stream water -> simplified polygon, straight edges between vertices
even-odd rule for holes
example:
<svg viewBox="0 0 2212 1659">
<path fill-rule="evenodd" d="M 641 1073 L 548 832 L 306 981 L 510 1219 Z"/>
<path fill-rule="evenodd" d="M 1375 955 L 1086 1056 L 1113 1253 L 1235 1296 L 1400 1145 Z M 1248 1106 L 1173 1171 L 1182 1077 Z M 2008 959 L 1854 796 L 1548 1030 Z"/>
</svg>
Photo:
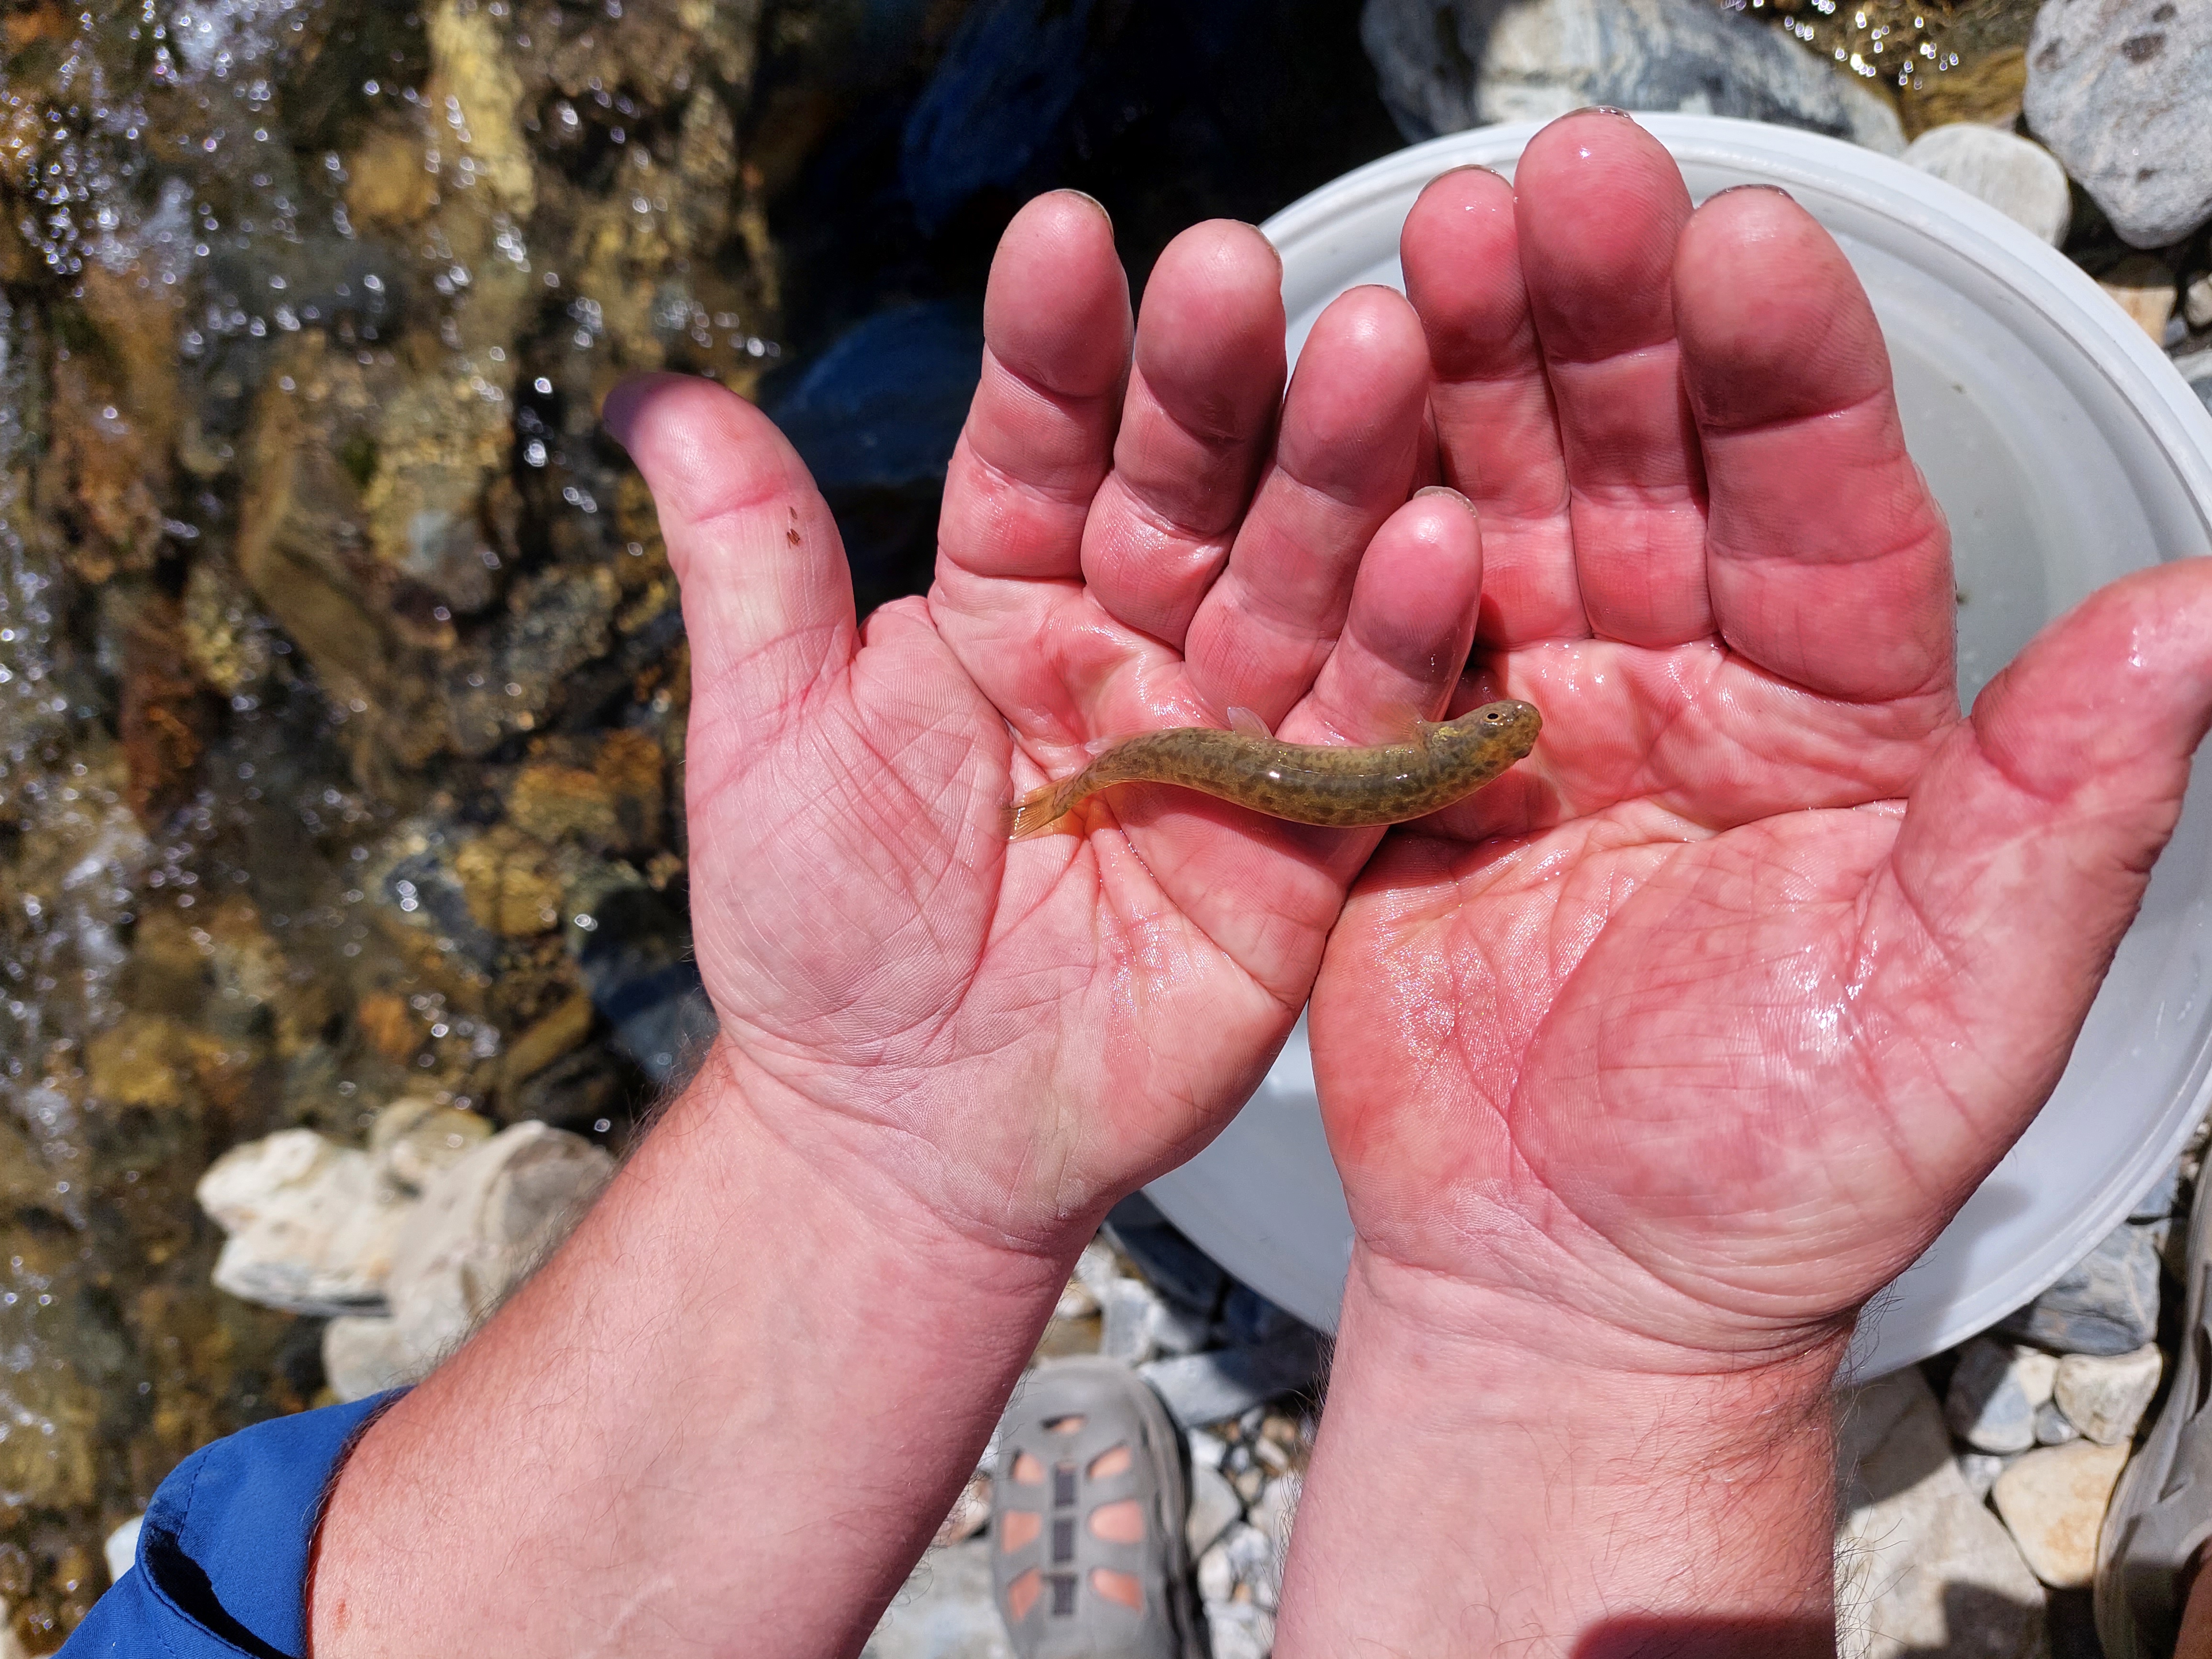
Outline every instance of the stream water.
<svg viewBox="0 0 2212 1659">
<path fill-rule="evenodd" d="M 1137 282 L 1170 234 L 1211 213 L 1254 218 L 1398 143 L 1358 53 L 1356 8 L 1327 0 L 1012 4 L 1010 0 L 421 0 L 414 7 L 305 0 L 11 0 L 0 8 L 0 1603 L 29 1651 L 52 1649 L 106 1583 L 99 1543 L 197 1445 L 324 1396 L 317 1324 L 244 1304 L 209 1285 L 218 1237 L 191 1197 L 210 1158 L 237 1141 L 298 1123 L 356 1138 L 378 1106 L 411 1094 L 509 1121 L 535 1116 L 616 1144 L 705 1028 L 687 951 L 680 779 L 689 675 L 674 590 L 644 489 L 595 425 L 599 401 L 621 375 L 654 368 L 706 374 L 768 404 L 795 434 L 837 506 L 864 605 L 926 581 L 937 480 L 972 376 L 988 251 L 1014 204 L 1046 184 L 1077 184 L 1109 203 Z M 1835 9 L 1778 3 L 1825 53 Z"/>
</svg>

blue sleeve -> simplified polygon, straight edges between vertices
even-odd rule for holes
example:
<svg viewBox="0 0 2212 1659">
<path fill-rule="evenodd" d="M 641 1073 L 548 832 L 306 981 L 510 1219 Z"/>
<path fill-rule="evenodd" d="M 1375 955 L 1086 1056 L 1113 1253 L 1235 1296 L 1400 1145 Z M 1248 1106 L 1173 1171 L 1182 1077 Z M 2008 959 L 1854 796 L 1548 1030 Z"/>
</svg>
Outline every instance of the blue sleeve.
<svg viewBox="0 0 2212 1659">
<path fill-rule="evenodd" d="M 135 1565 L 100 1598 L 61 1650 L 67 1659 L 149 1656 L 150 1659 L 295 1659 L 306 1651 L 306 1577 L 313 1537 L 332 1472 L 356 1437 L 392 1395 L 266 1421 L 205 1447 L 184 1462 L 158 1488 L 143 1521 Z"/>
</svg>

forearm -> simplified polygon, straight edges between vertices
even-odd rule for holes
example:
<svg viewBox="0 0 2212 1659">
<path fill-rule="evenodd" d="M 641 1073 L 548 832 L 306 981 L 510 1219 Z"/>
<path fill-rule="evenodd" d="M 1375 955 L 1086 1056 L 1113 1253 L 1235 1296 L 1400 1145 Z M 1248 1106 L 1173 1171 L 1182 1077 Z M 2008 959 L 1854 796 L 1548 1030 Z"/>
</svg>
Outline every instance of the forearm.
<svg viewBox="0 0 2212 1659">
<path fill-rule="evenodd" d="M 1832 1434 L 1828 1398 L 1832 1346 L 1775 1370 L 1719 1376 L 1620 1364 L 1562 1325 L 1504 1302 L 1485 1310 L 1468 1294 L 1377 1263 L 1363 1249 L 1351 1273 L 1323 1425 L 1298 1515 L 1276 1651 L 1281 1659 L 1370 1654 L 1421 1659 L 1510 1654 L 1597 1659 L 1682 1654 L 1712 1658 L 1832 1654 Z"/>
<path fill-rule="evenodd" d="M 374 1425 L 334 1485 L 310 1587 L 310 1628 L 317 1659 L 363 1653 L 744 1653 L 751 1659 L 855 1652 L 969 1474 L 1064 1279 L 1067 1261 L 957 1234 L 865 1166 L 799 1150 L 763 1128 L 727 1055 L 720 1052 L 622 1171 L 569 1243 L 459 1354 Z"/>
</svg>

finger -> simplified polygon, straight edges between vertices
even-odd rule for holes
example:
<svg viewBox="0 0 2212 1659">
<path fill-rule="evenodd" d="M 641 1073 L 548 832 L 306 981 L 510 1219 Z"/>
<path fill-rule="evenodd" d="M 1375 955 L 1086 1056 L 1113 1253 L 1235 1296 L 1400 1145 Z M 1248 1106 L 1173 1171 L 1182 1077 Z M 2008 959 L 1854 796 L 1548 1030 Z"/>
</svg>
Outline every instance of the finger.
<svg viewBox="0 0 2212 1659">
<path fill-rule="evenodd" d="M 606 398 L 602 415 L 610 433 L 627 449 L 652 492 L 672 567 L 678 580 L 696 683 L 703 696 L 728 694 L 757 720 L 794 706 L 826 672 L 848 665 L 856 647 L 853 590 L 836 523 L 797 453 L 758 409 L 711 381 L 672 374 L 651 374 L 623 381 Z"/>
<path fill-rule="evenodd" d="M 1486 647 L 1502 648 L 1588 634 L 1575 569 L 1565 455 L 1521 264 L 1513 187 L 1487 169 L 1462 167 L 1432 180 L 1415 204 L 1401 234 L 1401 257 L 1408 295 L 1423 325 L 1431 364 L 1430 398 L 1446 481 L 1474 503 L 1481 520 L 1486 590 L 1479 636 Z"/>
<path fill-rule="evenodd" d="M 1180 649 L 1193 615 L 1223 566 L 1263 460 L 1283 391 L 1285 350 L 1280 258 L 1255 227 L 1218 220 L 1188 229 L 1167 246 L 1149 277 L 1136 335 L 1135 358 L 1110 474 L 1100 491 L 1085 535 L 1082 569 L 1093 597 L 1117 620 Z"/>
<path fill-rule="evenodd" d="M 1445 487 L 1425 489 L 1390 517 L 1376 534 L 1359 567 L 1344 629 L 1311 693 L 1287 717 L 1281 735 L 1291 741 L 1366 744 L 1402 741 L 1408 719 L 1437 720 L 1461 676 L 1474 635 L 1476 608 L 1484 587 L 1485 546 L 1478 514 L 1462 495 Z"/>
<path fill-rule="evenodd" d="M 1680 240 L 1673 282 L 1683 371 L 1699 429 L 1709 491 L 1708 580 L 1718 628 L 1731 646 L 1771 672 L 1819 692 L 1862 701 L 1948 690 L 1953 683 L 1954 592 L 1946 526 L 1904 442 L 1884 342 L 1865 294 L 1840 249 L 1809 214 L 1778 190 L 1729 191 L 1704 204 Z"/>
<path fill-rule="evenodd" d="M 980 382 L 948 471 L 940 521 L 941 550 L 954 574 L 985 579 L 1075 578 L 1079 573 L 1082 530 L 1093 497 L 1109 467 L 1127 368 L 1131 328 L 1127 280 L 1114 251 L 1111 224 L 1094 200 L 1063 190 L 1038 198 L 1019 210 L 1001 239 L 988 282 L 984 313 L 985 349 Z"/>
<path fill-rule="evenodd" d="M 1360 557 L 1383 522 L 1409 494 L 1425 406 L 1426 353 L 1417 319 L 1404 297 L 1385 288 L 1355 288 L 1330 304 L 1310 334 L 1285 400 L 1273 465 L 1258 488 L 1224 571 L 1201 601 L 1187 635 L 1185 653 L 1196 687 L 1220 708 L 1243 704 L 1273 724 L 1309 690 L 1341 629 Z"/>
<path fill-rule="evenodd" d="M 1670 287 L 1675 242 L 1692 210 L 1679 170 L 1662 144 L 1626 117 L 1596 111 L 1563 118 L 1535 136 L 1516 168 L 1517 228 L 1523 270 L 1558 414 L 1566 464 L 1578 592 L 1595 634 L 1638 645 L 1666 647 L 1706 636 L 1712 628 L 1705 587 L 1702 485 L 1694 428 L 1680 383 Z"/>
<path fill-rule="evenodd" d="M 2191 559 L 2138 573 L 2104 589 L 2040 635 L 1986 690 L 1916 787 L 1863 933 L 1892 980 L 1889 1000 L 1925 998 L 1956 1012 L 1966 1040 L 1948 1043 L 1936 1060 L 1966 1073 L 1943 1079 L 1952 1100 L 1995 1102 L 2012 1114 L 1980 1121 L 1993 1157 L 2022 1127 L 2056 1082 L 2113 952 L 2136 914 L 2153 864 L 2179 820 L 2193 755 L 2212 720 L 2212 561 Z"/>
</svg>

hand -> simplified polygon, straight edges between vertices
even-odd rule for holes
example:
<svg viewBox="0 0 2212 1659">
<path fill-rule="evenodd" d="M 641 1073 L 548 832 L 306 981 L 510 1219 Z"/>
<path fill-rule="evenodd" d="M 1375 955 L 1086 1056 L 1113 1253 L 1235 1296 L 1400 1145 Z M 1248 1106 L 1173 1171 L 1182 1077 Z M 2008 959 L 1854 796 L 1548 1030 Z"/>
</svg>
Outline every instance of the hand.
<svg viewBox="0 0 2212 1659">
<path fill-rule="evenodd" d="M 1294 739 L 1371 742 L 1409 707 L 1431 713 L 1465 661 L 1477 588 L 1476 526 L 1464 503 L 1442 493 L 1410 502 L 1425 403 L 1426 347 L 1409 306 L 1387 289 L 1347 294 L 1320 321 L 1285 400 L 1279 261 L 1254 229 L 1224 222 L 1189 230 L 1160 258 L 1133 342 L 1127 289 L 1102 210 L 1064 192 L 1031 203 L 1006 232 L 988 284 L 981 383 L 949 473 L 932 593 L 883 607 L 859 629 L 835 526 L 795 456 L 758 413 L 707 384 L 665 377 L 618 394 L 608 415 L 653 488 L 685 604 L 696 687 L 687 757 L 695 940 L 728 1060 L 755 1112 L 817 1165 L 887 1174 L 930 1213 L 990 1242 L 1070 1254 L 1112 1199 L 1196 1151 L 1247 1096 L 1297 1017 L 1349 882 L 1377 838 L 1286 827 L 1178 790 L 1125 789 L 1083 809 L 1083 830 L 1007 844 L 1001 813 L 1012 797 L 1084 764 L 1088 741 L 1253 709 Z"/>
<path fill-rule="evenodd" d="M 1464 170 L 1431 185 L 1406 227 L 1403 264 L 1437 362 L 1434 404 L 1447 475 L 1482 511 L 1486 590 L 1471 697 L 1525 696 L 1546 718 L 1534 759 L 1469 804 L 1389 838 L 1363 879 L 1333 942 L 1313 1006 L 1316 1078 L 1364 1250 L 1375 1262 L 1486 1289 L 1643 1366 L 1723 1369 L 1839 1346 L 1859 1306 L 1928 1244 L 2048 1096 L 2177 813 L 2212 688 L 2212 568 L 2192 561 L 2119 582 L 2044 633 L 1961 720 L 1954 698 L 1952 581 L 1944 522 L 1903 445 L 1881 337 L 1849 264 L 1819 225 L 1778 191 L 1730 191 L 1695 211 L 1664 149 L 1630 121 L 1594 112 L 1556 123 L 1531 144 L 1515 183 Z"/>
</svg>

